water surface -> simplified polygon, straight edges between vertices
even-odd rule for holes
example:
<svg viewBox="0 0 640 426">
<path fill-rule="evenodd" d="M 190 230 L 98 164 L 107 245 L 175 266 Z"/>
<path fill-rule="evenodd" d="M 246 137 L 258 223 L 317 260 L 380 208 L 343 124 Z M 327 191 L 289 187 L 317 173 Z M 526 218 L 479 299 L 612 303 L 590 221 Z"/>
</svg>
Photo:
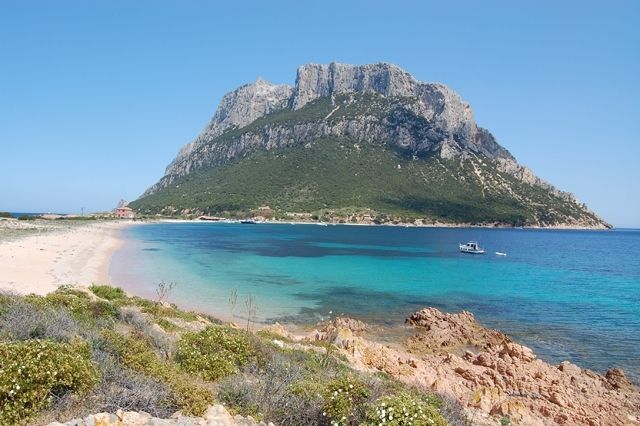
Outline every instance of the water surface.
<svg viewBox="0 0 640 426">
<path fill-rule="evenodd" d="M 595 231 L 452 228 L 423 228 L 265 224 L 163 223 L 131 227 L 125 230 L 126 244 L 114 257 L 111 270 L 113 282 L 134 293 L 153 298 L 155 285 L 162 280 L 177 283 L 171 300 L 188 308 L 241 319 L 248 315 L 244 302 L 248 295 L 254 297 L 258 320 L 312 323 L 333 314 L 342 313 L 381 325 L 397 326 L 411 313 L 425 306 L 434 306 L 449 312 L 471 310 L 484 325 L 500 329 L 534 350 L 545 360 L 556 363 L 566 359 L 601 372 L 613 366 L 621 366 L 636 383 L 640 377 L 640 232 L 635 230 Z M 485 256 L 458 253 L 457 243 L 475 239 L 488 249 Z M 236 289 L 238 296 L 235 305 L 230 300 L 231 289 Z M 496 251 L 508 253 L 506 257 L 494 255 Z"/>
</svg>

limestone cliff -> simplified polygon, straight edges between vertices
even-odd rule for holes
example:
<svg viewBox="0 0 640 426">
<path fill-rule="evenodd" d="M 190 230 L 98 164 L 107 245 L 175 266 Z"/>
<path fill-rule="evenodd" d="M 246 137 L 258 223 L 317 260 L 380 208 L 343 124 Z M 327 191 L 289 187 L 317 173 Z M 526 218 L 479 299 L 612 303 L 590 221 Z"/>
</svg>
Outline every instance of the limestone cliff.
<svg viewBox="0 0 640 426">
<path fill-rule="evenodd" d="M 498 143 L 490 132 L 476 125 L 470 106 L 456 93 L 443 84 L 421 82 L 395 65 L 386 63 L 359 65 L 332 63 L 328 65 L 306 64 L 298 69 L 294 87 L 270 84 L 260 79 L 225 95 L 211 121 L 194 141 L 184 147 L 166 169 L 164 177 L 143 194 L 144 199 L 177 184 L 182 179 L 195 173 L 234 164 L 259 152 L 280 150 L 312 144 L 330 138 L 346 141 L 352 146 L 376 144 L 377 149 L 389 149 L 398 155 L 418 161 L 441 159 L 449 169 L 456 161 L 473 167 L 478 189 L 486 198 L 486 191 L 498 184 L 497 192 L 508 194 L 520 203 L 541 203 L 521 191 L 516 185 L 506 183 L 496 173 L 503 174 L 533 188 L 533 192 L 546 191 L 563 206 L 553 205 L 553 211 L 571 210 L 571 214 L 555 213 L 548 217 L 542 212 L 525 220 L 526 224 L 547 226 L 568 224 L 572 226 L 602 227 L 607 225 L 568 193 L 560 191 L 540 179 L 530 170 L 520 165 L 510 153 Z M 480 169 L 489 161 L 495 171 L 483 177 Z M 450 170 L 452 175 L 468 180 L 463 174 Z M 373 205 L 361 207 L 378 208 Z"/>
</svg>

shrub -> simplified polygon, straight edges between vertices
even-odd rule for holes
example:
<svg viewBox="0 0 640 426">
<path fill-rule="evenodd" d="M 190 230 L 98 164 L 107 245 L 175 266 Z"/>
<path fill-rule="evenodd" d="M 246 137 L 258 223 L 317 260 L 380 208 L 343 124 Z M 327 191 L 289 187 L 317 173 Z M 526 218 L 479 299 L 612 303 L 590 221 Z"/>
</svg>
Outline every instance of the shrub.
<svg viewBox="0 0 640 426">
<path fill-rule="evenodd" d="M 170 358 L 174 348 L 174 338 L 166 333 L 159 329 L 147 319 L 145 315 L 141 313 L 135 308 L 122 308 L 120 311 L 120 319 L 134 328 L 138 332 L 143 335 L 162 356 L 165 359 Z"/>
<path fill-rule="evenodd" d="M 373 405 L 370 408 L 366 415 L 366 424 L 373 425 L 384 424 L 390 426 L 403 426 L 407 425 L 422 426 L 446 426 L 447 422 L 440 413 L 437 406 L 438 403 L 436 399 L 427 395 L 413 395 L 407 392 L 400 392 L 396 394 L 381 398 Z"/>
<path fill-rule="evenodd" d="M 31 340 L 23 342 L 0 342 L 0 420 L 0 424 L 18 424 L 32 418 L 41 410 L 49 406 L 53 395 L 61 395 L 67 391 L 85 392 L 94 386 L 98 380 L 98 373 L 89 358 L 90 354 L 89 345 L 79 342 L 65 343 L 42 340 Z"/>
<path fill-rule="evenodd" d="M 244 373 L 227 377 L 219 383 L 217 398 L 229 408 L 232 412 L 264 419 L 282 426 L 321 424 L 322 420 L 321 412 L 324 405 L 324 400 L 320 394 L 301 382 L 304 376 L 301 366 L 296 362 L 292 362 L 286 354 L 276 354 L 262 367 L 255 365 L 248 365 Z"/>
<path fill-rule="evenodd" d="M 363 383 L 355 377 L 347 376 L 341 376 L 328 384 L 325 395 L 326 402 L 327 401 L 323 415 L 329 419 L 331 425 L 342 425 L 357 424 L 362 415 L 361 411 L 364 403 L 370 394 L 370 389 Z"/>
<path fill-rule="evenodd" d="M 7 212 L 0 212 L 0 218 L 11 218 L 14 216 L 11 213 Z"/>
<path fill-rule="evenodd" d="M 143 411 L 156 417 L 165 418 L 170 417 L 178 408 L 173 401 L 171 389 L 165 384 L 161 382 L 134 371 L 122 365 L 113 355 L 98 349 L 94 350 L 92 358 L 100 371 L 102 378 L 90 395 L 78 395 L 68 393 L 58 398 L 53 398 L 51 408 L 37 417 L 37 424 L 48 424 L 55 421 L 64 421 L 68 419 L 83 417 L 89 413 L 108 412 L 113 413 L 120 409 L 127 411 Z"/>
<path fill-rule="evenodd" d="M 110 330 L 103 330 L 102 335 L 106 343 L 107 349 L 118 355 L 122 364 L 131 369 L 142 373 L 147 376 L 167 384 L 172 391 L 173 403 L 182 410 L 185 415 L 202 415 L 209 405 L 214 401 L 212 392 L 208 389 L 194 384 L 190 377 L 183 376 L 174 364 L 160 361 L 144 337 L 139 335 L 128 337 Z"/>
<path fill-rule="evenodd" d="M 104 285 L 94 285 L 89 288 L 96 296 L 111 301 L 127 298 L 126 294 L 121 288 Z"/>
<path fill-rule="evenodd" d="M 155 321 L 161 328 L 167 332 L 173 332 L 182 330 L 182 328 L 169 321 L 165 318 L 159 318 Z"/>
<path fill-rule="evenodd" d="M 141 308 L 142 312 L 150 314 L 155 318 L 169 317 L 172 318 L 179 318 L 189 322 L 198 320 L 198 314 L 178 309 L 176 305 L 172 304 L 162 304 L 135 296 L 130 298 L 129 298 L 127 303 Z"/>
<path fill-rule="evenodd" d="M 253 353 L 248 336 L 245 332 L 222 326 L 211 326 L 199 332 L 192 332 L 184 333 L 178 343 L 176 354 L 176 360 L 185 371 L 195 374 L 206 380 L 214 381 L 221 378 L 238 372 L 238 367 L 246 364 Z"/>
<path fill-rule="evenodd" d="M 10 340 L 49 339 L 60 341 L 68 341 L 80 333 L 79 326 L 66 310 L 58 308 L 49 308 L 28 303 L 22 298 L 6 296 L 0 310 L 0 336 Z"/>
<path fill-rule="evenodd" d="M 27 296 L 26 300 L 29 302 L 45 308 L 64 308 L 69 311 L 76 320 L 87 325 L 94 325 L 98 322 L 104 320 L 111 321 L 115 320 L 118 315 L 118 310 L 112 303 L 105 301 L 92 301 L 87 293 L 72 289 L 62 288 L 43 297 L 33 295 Z"/>
</svg>

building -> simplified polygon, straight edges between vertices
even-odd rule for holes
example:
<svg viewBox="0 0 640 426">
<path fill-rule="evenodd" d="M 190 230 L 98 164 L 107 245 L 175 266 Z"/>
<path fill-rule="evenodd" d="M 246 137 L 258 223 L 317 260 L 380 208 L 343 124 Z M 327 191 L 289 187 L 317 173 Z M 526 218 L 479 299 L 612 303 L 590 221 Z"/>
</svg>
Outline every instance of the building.
<svg viewBox="0 0 640 426">
<path fill-rule="evenodd" d="M 115 216 L 118 218 L 127 218 L 129 219 L 134 218 L 135 214 L 133 210 L 127 206 L 123 206 L 121 207 L 116 208 L 115 212 Z"/>
</svg>

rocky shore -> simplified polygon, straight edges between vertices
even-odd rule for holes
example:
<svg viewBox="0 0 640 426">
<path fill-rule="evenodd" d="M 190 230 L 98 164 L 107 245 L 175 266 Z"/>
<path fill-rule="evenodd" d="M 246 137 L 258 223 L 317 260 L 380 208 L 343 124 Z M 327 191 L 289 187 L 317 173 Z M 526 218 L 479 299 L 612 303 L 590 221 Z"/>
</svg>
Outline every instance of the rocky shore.
<svg viewBox="0 0 640 426">
<path fill-rule="evenodd" d="M 277 323 L 264 329 L 273 337 L 273 344 L 281 349 L 297 351 L 338 351 L 352 368 L 364 372 L 383 372 L 405 383 L 440 395 L 463 409 L 467 420 L 461 424 L 486 425 L 640 425 L 640 389 L 632 384 L 620 369 L 612 369 L 601 375 L 568 362 L 552 365 L 538 359 L 531 349 L 516 343 L 499 331 L 483 327 L 470 312 L 444 313 L 435 308 L 425 308 L 406 318 L 406 325 L 416 332 L 399 347 L 393 347 L 365 338 L 369 327 L 365 322 L 345 317 L 338 317 L 307 333 L 296 335 Z M 250 417 L 232 416 L 223 405 L 213 405 L 200 417 L 184 416 L 178 412 L 169 418 L 157 418 L 143 412 L 99 413 L 61 423 L 55 422 L 48 426 L 131 425 L 163 425 L 268 426 Z"/>
<path fill-rule="evenodd" d="M 511 424 L 532 425 L 640 425 L 640 390 L 629 381 L 620 369 L 612 369 L 602 375 L 567 362 L 551 365 L 537 358 L 531 349 L 516 343 L 501 332 L 484 327 L 476 321 L 472 313 L 464 311 L 456 314 L 444 313 L 434 308 L 426 308 L 408 317 L 405 324 L 415 328 L 415 335 L 406 340 L 402 348 L 394 348 L 362 338 L 366 325 L 359 321 L 341 317 L 306 336 L 287 336 L 301 341 L 313 339 L 333 343 L 348 360 L 357 369 L 382 371 L 404 381 L 439 393 L 454 399 L 464 406 L 473 424 L 493 425 L 506 418 Z"/>
</svg>

